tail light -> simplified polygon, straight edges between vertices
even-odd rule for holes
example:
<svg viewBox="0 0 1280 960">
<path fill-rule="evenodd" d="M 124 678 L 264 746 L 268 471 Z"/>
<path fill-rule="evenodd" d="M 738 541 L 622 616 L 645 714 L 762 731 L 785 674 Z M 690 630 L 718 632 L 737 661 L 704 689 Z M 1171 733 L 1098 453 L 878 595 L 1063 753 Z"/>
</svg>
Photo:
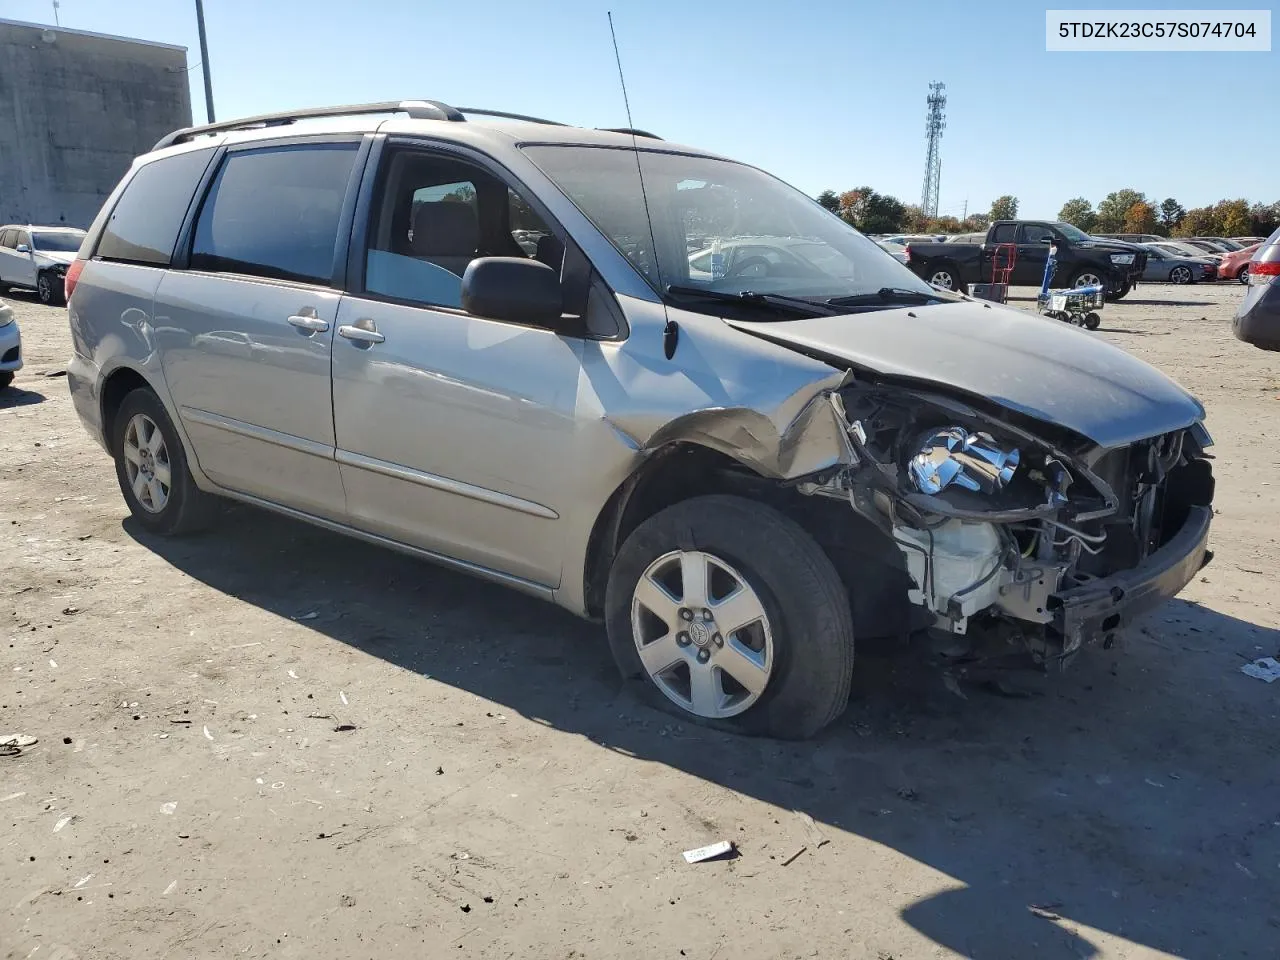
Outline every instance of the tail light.
<svg viewBox="0 0 1280 960">
<path fill-rule="evenodd" d="M 1280 261 L 1272 261 L 1268 262 L 1253 262 L 1248 265 L 1250 285 L 1262 285 L 1272 283 L 1280 274 Z"/>
<path fill-rule="evenodd" d="M 86 261 L 81 259 L 76 259 L 70 265 L 64 277 L 64 299 L 70 299 Z"/>
</svg>

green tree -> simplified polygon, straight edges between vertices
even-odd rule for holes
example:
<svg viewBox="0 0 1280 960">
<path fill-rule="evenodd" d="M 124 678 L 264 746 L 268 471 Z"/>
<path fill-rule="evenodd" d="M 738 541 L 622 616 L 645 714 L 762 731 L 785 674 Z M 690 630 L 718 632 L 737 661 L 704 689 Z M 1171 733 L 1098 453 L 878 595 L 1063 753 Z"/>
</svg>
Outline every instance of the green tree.
<svg viewBox="0 0 1280 960">
<path fill-rule="evenodd" d="M 1072 224 L 1087 233 L 1092 230 L 1096 221 L 1096 215 L 1090 202 L 1082 197 L 1077 197 L 1066 202 L 1058 213 L 1058 220 Z"/>
<path fill-rule="evenodd" d="M 1251 235 L 1266 237 L 1280 227 L 1280 201 L 1272 204 L 1255 203 L 1250 209 L 1252 225 Z"/>
<path fill-rule="evenodd" d="M 1160 205 L 1160 222 L 1166 234 L 1171 234 L 1178 226 L 1186 215 L 1187 210 L 1175 199 L 1171 197 L 1165 199 Z"/>
<path fill-rule="evenodd" d="M 1122 231 L 1126 215 L 1135 203 L 1146 202 L 1145 194 L 1128 188 L 1109 193 L 1098 205 L 1095 230 L 1100 233 L 1114 233 Z"/>
<path fill-rule="evenodd" d="M 1018 212 L 1018 199 L 1011 195 L 1003 195 L 993 201 L 989 216 L 989 221 L 1016 219 Z"/>
<path fill-rule="evenodd" d="M 975 213 L 969 215 L 961 222 L 962 226 L 962 232 L 976 232 L 986 230 L 991 219 L 985 214 Z"/>
<path fill-rule="evenodd" d="M 1133 204 L 1126 212 L 1122 227 L 1122 232 L 1127 233 L 1152 234 L 1158 226 L 1155 210 L 1150 204 L 1140 201 Z"/>
<path fill-rule="evenodd" d="M 867 233 L 885 233 L 901 230 L 906 219 L 906 207 L 902 202 L 891 196 L 873 193 L 867 202 L 864 217 L 858 228 Z"/>
<path fill-rule="evenodd" d="M 1203 207 L 1189 210 L 1184 217 L 1176 230 L 1175 235 L 1181 237 L 1206 236 L 1221 236 L 1221 224 L 1214 207 Z"/>
<path fill-rule="evenodd" d="M 817 203 L 829 211 L 836 214 L 840 214 L 840 201 L 838 195 L 832 190 L 828 189 L 819 194 L 816 199 Z"/>
<path fill-rule="evenodd" d="M 1220 222 L 1221 235 L 1227 237 L 1248 235 L 1252 225 L 1248 203 L 1242 199 L 1228 201 L 1224 200 L 1215 205 L 1215 211 Z"/>
</svg>

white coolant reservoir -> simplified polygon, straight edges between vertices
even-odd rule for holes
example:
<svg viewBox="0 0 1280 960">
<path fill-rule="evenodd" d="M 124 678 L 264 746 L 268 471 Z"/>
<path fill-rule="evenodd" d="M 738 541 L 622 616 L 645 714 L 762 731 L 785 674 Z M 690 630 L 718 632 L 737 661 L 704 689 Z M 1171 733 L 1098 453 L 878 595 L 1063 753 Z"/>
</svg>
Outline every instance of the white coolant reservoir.
<svg viewBox="0 0 1280 960">
<path fill-rule="evenodd" d="M 957 611 L 964 619 L 995 603 L 1001 586 L 1008 578 L 1003 570 L 992 575 L 1001 558 L 1003 546 L 994 525 L 987 523 L 950 520 L 926 531 L 903 526 L 894 527 L 894 535 L 906 560 L 908 570 L 918 588 L 909 592 L 909 600 L 932 610 L 948 621 L 949 628 L 962 633 L 965 628 L 964 620 L 957 621 L 949 615 Z"/>
</svg>

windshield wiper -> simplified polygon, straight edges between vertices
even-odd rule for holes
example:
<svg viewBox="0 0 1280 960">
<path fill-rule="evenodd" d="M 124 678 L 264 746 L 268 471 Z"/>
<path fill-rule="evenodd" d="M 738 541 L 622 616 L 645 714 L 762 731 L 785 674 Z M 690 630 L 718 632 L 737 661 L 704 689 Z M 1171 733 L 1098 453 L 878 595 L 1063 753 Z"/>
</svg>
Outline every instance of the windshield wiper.
<svg viewBox="0 0 1280 960">
<path fill-rule="evenodd" d="M 933 293 L 894 287 L 882 287 L 877 292 L 831 298 L 825 301 L 830 306 L 850 306 L 874 303 L 878 301 L 886 303 L 927 303 L 931 301 L 943 302 L 946 298 Z"/>
<path fill-rule="evenodd" d="M 671 295 L 689 297 L 698 297 L 720 301 L 770 306 L 799 313 L 814 314 L 831 314 L 829 307 L 834 305 L 832 301 L 819 301 L 773 293 L 765 293 L 753 291 L 732 292 L 711 290 L 688 286 L 671 285 L 666 288 L 666 292 Z"/>
</svg>

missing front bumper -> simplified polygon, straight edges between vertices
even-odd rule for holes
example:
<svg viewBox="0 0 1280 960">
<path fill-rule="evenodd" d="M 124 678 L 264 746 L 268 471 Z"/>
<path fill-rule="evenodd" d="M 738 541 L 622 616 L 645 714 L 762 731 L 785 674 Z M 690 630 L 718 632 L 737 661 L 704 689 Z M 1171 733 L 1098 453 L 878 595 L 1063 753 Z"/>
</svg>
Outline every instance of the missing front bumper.
<svg viewBox="0 0 1280 960">
<path fill-rule="evenodd" d="M 1071 654 L 1084 644 L 1100 640 L 1110 643 L 1116 632 L 1144 613 L 1177 594 L 1213 556 L 1207 547 L 1212 514 L 1211 506 L 1191 507 L 1180 530 L 1136 568 L 1087 582 L 1049 596 L 1048 605 L 1054 619 L 1047 629 L 1060 637 L 1063 655 Z"/>
</svg>

